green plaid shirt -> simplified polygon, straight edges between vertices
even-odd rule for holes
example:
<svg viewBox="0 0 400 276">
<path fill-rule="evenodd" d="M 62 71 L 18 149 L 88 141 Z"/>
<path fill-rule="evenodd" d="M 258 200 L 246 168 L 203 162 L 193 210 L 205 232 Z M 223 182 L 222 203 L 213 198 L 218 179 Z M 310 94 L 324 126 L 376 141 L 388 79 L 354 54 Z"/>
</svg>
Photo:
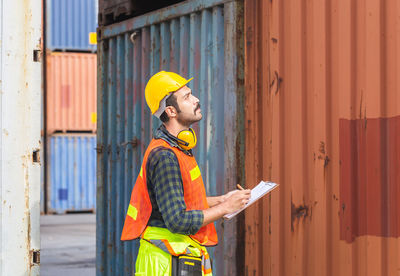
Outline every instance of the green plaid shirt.
<svg viewBox="0 0 400 276">
<path fill-rule="evenodd" d="M 198 232 L 203 222 L 203 212 L 199 210 L 186 211 L 186 205 L 184 199 L 182 178 L 178 161 L 174 152 L 170 149 L 159 147 L 152 150 L 148 157 L 148 160 L 146 165 L 147 185 L 152 206 L 152 212 L 149 220 L 148 225 L 166 228 L 175 233 L 179 233 L 187 235 L 192 235 Z M 154 137 L 156 139 L 163 139 L 172 146 L 181 149 L 185 154 L 192 155 L 191 151 L 186 151 L 179 147 L 176 141 L 169 137 L 163 132 L 167 130 L 162 124 L 157 130 Z"/>
</svg>

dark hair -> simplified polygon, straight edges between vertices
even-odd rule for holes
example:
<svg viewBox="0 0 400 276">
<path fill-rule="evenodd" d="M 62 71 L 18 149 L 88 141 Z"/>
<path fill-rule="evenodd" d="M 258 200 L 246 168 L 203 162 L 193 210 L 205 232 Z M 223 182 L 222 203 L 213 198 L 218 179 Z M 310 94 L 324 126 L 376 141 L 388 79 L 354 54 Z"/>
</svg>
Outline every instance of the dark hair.
<svg viewBox="0 0 400 276">
<path fill-rule="evenodd" d="M 178 113 L 181 112 L 181 111 L 178 105 L 176 96 L 173 93 L 171 96 L 167 98 L 166 103 L 166 107 L 169 106 L 170 106 L 174 107 L 177 111 Z M 160 119 L 163 123 L 165 123 L 169 121 L 169 118 L 166 112 L 165 111 L 161 114 Z"/>
</svg>

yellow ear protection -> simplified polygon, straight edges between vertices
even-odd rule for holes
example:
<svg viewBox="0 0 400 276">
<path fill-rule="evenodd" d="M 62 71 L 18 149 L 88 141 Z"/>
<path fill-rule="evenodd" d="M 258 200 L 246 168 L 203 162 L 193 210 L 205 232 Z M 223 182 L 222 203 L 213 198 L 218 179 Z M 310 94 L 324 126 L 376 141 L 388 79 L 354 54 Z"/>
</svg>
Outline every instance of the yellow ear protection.
<svg viewBox="0 0 400 276">
<path fill-rule="evenodd" d="M 177 136 L 177 141 L 181 147 L 185 150 L 189 150 L 195 147 L 197 142 L 196 134 L 192 128 L 189 128 L 189 130 L 184 130 L 180 132 L 179 133 Z"/>
<path fill-rule="evenodd" d="M 177 137 L 176 137 L 172 135 L 164 128 L 162 131 L 169 137 L 174 140 L 179 144 L 181 148 L 185 150 L 189 150 L 195 147 L 196 146 L 197 140 L 194 130 L 191 128 L 188 129 L 190 130 L 184 130 L 179 133 Z"/>
</svg>

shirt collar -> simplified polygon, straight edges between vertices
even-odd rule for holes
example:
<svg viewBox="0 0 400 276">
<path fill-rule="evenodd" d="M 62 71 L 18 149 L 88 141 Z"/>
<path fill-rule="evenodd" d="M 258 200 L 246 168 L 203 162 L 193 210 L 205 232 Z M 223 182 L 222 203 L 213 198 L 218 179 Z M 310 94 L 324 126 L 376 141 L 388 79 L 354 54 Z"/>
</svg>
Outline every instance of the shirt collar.
<svg viewBox="0 0 400 276">
<path fill-rule="evenodd" d="M 162 139 L 167 142 L 170 146 L 178 148 L 186 154 L 190 156 L 192 156 L 193 155 L 191 150 L 186 150 L 182 149 L 175 139 L 172 138 L 176 136 L 171 135 L 168 131 L 165 127 L 164 124 L 161 124 L 161 125 L 155 132 L 154 138 L 157 139 Z M 168 132 L 170 134 L 170 135 L 167 135 Z"/>
</svg>

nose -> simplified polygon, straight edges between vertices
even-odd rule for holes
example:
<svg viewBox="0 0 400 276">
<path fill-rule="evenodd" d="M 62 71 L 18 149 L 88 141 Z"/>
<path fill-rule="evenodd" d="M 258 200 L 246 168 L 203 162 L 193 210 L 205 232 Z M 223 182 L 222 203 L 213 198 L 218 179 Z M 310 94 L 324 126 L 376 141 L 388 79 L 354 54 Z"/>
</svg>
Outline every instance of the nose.
<svg viewBox="0 0 400 276">
<path fill-rule="evenodd" d="M 200 103 L 199 102 L 199 100 L 196 96 L 192 95 L 193 96 L 193 100 L 194 104 Z"/>
</svg>

